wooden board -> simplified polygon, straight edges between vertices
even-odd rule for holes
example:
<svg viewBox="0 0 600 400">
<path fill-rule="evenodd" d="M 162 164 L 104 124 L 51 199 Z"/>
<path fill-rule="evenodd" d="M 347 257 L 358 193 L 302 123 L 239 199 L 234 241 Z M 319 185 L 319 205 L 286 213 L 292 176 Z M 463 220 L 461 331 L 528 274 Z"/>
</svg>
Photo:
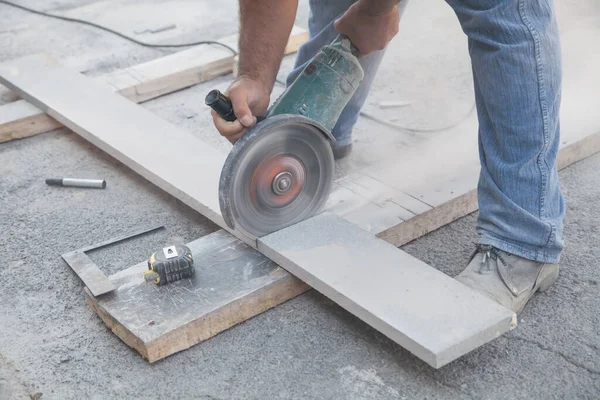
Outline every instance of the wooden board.
<svg viewBox="0 0 600 400">
<path fill-rule="evenodd" d="M 187 244 L 192 251 L 196 270 L 195 278 L 181 281 L 161 287 L 144 280 L 143 274 L 148 264 L 144 262 L 108 277 L 117 290 L 97 298 L 87 289 L 87 301 L 113 332 L 150 362 L 154 362 L 174 353 L 186 349 L 260 313 L 308 290 L 308 286 L 282 269 L 278 265 L 225 231 L 221 230 Z"/>
<path fill-rule="evenodd" d="M 516 314 L 448 276 L 339 217 L 332 214 L 325 213 L 259 239 L 258 250 L 273 260 L 285 266 L 287 270 L 408 350 L 435 368 L 439 368 L 470 351 L 508 331 L 516 326 Z"/>
<path fill-rule="evenodd" d="M 18 100 L 0 107 L 0 143 L 31 136 L 62 127 L 61 124 L 25 100 Z"/>
<path fill-rule="evenodd" d="M 138 65 L 106 74 L 95 79 L 108 85 L 115 91 L 132 101 L 140 103 L 232 72 L 233 66 L 233 56 L 231 52 L 223 47 L 212 45 L 200 45 Z M 42 111 L 25 100 L 19 100 L 0 106 L 0 143 L 31 136 L 58 128 L 62 125 Z M 294 26 L 284 54 L 294 54 L 302 44 L 308 40 L 308 31 Z M 237 34 L 219 40 L 237 50 Z"/>
</svg>

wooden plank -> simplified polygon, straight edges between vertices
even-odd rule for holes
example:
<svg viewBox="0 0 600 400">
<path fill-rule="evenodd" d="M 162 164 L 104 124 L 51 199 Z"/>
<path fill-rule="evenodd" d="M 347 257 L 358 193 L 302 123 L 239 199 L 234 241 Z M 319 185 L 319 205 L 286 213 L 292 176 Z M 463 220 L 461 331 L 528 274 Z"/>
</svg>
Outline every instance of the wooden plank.
<svg viewBox="0 0 600 400">
<path fill-rule="evenodd" d="M 94 296 L 98 296 L 109 292 L 115 289 L 115 287 L 105 274 L 101 271 L 83 251 L 78 250 L 61 255 L 62 257 L 78 276 Z"/>
<path fill-rule="evenodd" d="M 422 236 L 473 212 L 478 209 L 476 189 L 443 204 L 402 223 L 394 225 L 378 233 L 377 237 L 395 246 L 400 246 L 410 242 Z"/>
<path fill-rule="evenodd" d="M 62 127 L 62 124 L 53 119 L 25 100 L 19 100 L 12 103 L 0 106 L 0 143 L 16 139 L 23 138 Z"/>
<path fill-rule="evenodd" d="M 362 173 L 355 172 L 346 176 L 339 180 L 340 185 L 360 195 L 365 198 L 369 198 L 377 204 L 383 204 L 390 201 L 402 207 L 414 216 L 433 209 L 432 207 L 423 201 L 415 198 L 407 194 L 381 182 L 373 177 Z"/>
<path fill-rule="evenodd" d="M 196 270 L 195 278 L 160 287 L 144 280 L 143 274 L 148 264 L 144 262 L 108 277 L 117 290 L 97 298 L 87 290 L 87 301 L 106 324 L 118 337 L 149 361 L 154 362 L 177 352 L 188 348 L 308 290 L 308 286 L 282 269 L 278 265 L 225 231 L 221 230 L 187 244 L 192 251 Z"/>
<path fill-rule="evenodd" d="M 412 175 L 421 178 L 414 181 L 404 180 L 408 183 L 403 190 L 435 207 L 401 223 L 384 226 L 379 232 L 375 232 L 376 236 L 395 246 L 400 246 L 437 229 L 477 210 L 478 208 L 476 189 L 478 180 L 479 168 L 476 161 L 477 153 L 474 153 L 473 160 L 467 159 L 462 166 L 457 162 L 453 169 L 437 166 L 435 171 L 431 171 L 431 175 L 418 172 Z M 397 165 L 381 170 L 373 169 L 374 174 L 376 170 L 378 175 L 387 181 L 393 181 L 391 177 L 399 174 L 393 170 Z M 435 172 L 439 169 L 453 171 L 445 174 L 441 171 Z M 396 178 L 397 185 L 401 186 L 400 178 Z M 405 165 L 397 171 L 404 171 Z M 465 160 L 465 158 L 457 157 L 458 160 Z"/>
<path fill-rule="evenodd" d="M 202 45 L 168 55 L 164 57 L 101 76 L 95 79 L 108 85 L 114 90 L 130 100 L 139 103 L 201 83 L 232 72 L 233 64 L 233 56 L 231 52 L 219 46 L 209 45 Z M 47 115 L 43 111 L 24 100 L 19 100 L 0 107 L 0 143 L 8 141 L 27 137 L 59 128 L 61 124 Z M 294 27 L 291 33 L 285 52 L 289 54 L 295 53 L 301 44 L 308 40 L 308 32 L 302 28 Z M 222 42 L 237 49 L 237 35 L 222 38 Z"/>
<path fill-rule="evenodd" d="M 516 314 L 497 303 L 404 252 L 375 237 L 337 216 L 326 213 L 259 239 L 258 250 L 316 289 L 435 368 L 440 367 L 508 331 L 516 326 Z"/>
<path fill-rule="evenodd" d="M 370 204 L 370 200 L 361 196 L 342 186 L 335 181 L 331 193 L 325 207 L 329 211 L 342 216 L 346 215 L 360 208 Z"/>
<path fill-rule="evenodd" d="M 369 203 L 355 211 L 343 216 L 346 221 L 350 222 L 372 234 L 376 234 L 389 226 L 394 226 L 403 222 L 407 219 L 413 217 L 414 215 L 396 204 L 389 201 L 385 203 Z"/>
<path fill-rule="evenodd" d="M 559 170 L 563 169 L 571 165 L 595 154 L 600 152 L 600 130 L 598 133 L 591 135 L 567 145 L 561 148 L 557 157 L 557 166 Z"/>
</svg>

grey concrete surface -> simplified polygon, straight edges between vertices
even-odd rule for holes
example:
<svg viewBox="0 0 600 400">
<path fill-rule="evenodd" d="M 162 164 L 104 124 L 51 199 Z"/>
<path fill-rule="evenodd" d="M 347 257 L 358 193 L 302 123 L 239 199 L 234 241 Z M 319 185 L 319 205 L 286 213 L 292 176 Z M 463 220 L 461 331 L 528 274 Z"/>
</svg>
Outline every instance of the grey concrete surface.
<svg viewBox="0 0 600 400">
<path fill-rule="evenodd" d="M 136 0 L 31 0 L 23 1 L 13 0 L 13 2 L 50 13 L 88 20 L 104 25 L 136 39 L 150 43 L 186 43 L 202 40 L 217 40 L 237 32 L 237 0 L 219 0 L 217 8 L 213 1 L 167 0 L 149 0 L 142 3 Z M 1 18 L 0 33 L 1 59 L 10 59 L 38 52 L 45 52 L 69 66 L 92 76 L 144 62 L 179 50 L 175 48 L 147 48 L 127 41 L 119 37 L 88 26 L 66 22 L 28 13 L 5 5 L 0 5 Z M 136 30 L 176 23 L 175 29 L 153 34 L 135 34 Z M 298 14 L 297 23 L 305 28 L 308 10 L 304 5 Z"/>
<path fill-rule="evenodd" d="M 518 329 L 446 366 L 437 372 L 318 293 L 310 292 L 231 329 L 202 344 L 151 365 L 117 339 L 84 302 L 82 284 L 61 259 L 59 254 L 145 227 L 164 224 L 167 230 L 90 254 L 108 275 L 137 263 L 166 243 L 188 241 L 216 230 L 216 226 L 65 129 L 0 145 L 0 246 L 4 257 L 0 267 L 0 355 L 9 368 L 0 368 L 0 374 L 23 387 L 31 394 L 42 393 L 42 399 L 107 399 L 118 398 L 163 399 L 424 399 L 600 398 L 600 211 L 600 154 L 562 171 L 561 181 L 569 205 L 565 230 L 567 243 L 559 279 L 549 292 L 535 297 L 522 314 Z M 1 61 L 43 50 L 92 76 L 155 58 L 169 51 L 141 48 L 94 30 L 32 16 L 0 5 L 0 35 Z M 468 216 L 402 248 L 406 251 L 451 276 L 458 273 L 472 251 L 474 215 Z M 181 127 L 198 133 L 205 122 L 200 104 L 205 90 L 194 88 L 152 102 L 144 106 Z M 28 5 L 108 21 L 121 9 L 133 10 L 134 0 L 106 2 L 98 8 L 77 9 L 73 7 L 99 2 L 84 0 L 27 0 Z M 157 39 L 170 41 L 220 37 L 235 32 L 234 0 L 219 2 L 230 11 L 222 14 L 221 32 L 210 31 L 203 22 L 181 22 L 181 30 Z M 564 13 L 583 25 L 597 25 L 600 4 L 592 0 L 560 2 Z M 468 72 L 464 64 L 450 68 L 451 60 L 443 58 L 438 64 L 457 77 L 447 83 L 459 93 L 453 113 L 468 109 Z M 50 187 L 43 182 L 46 177 L 106 178 L 108 185 L 105 190 Z M 410 97 L 426 96 L 432 83 L 408 65 L 402 66 L 410 75 L 397 84 L 414 81 Z M 428 120 L 426 114 L 404 110 L 399 122 L 419 124 Z M 432 30 L 403 54 L 422 49 L 441 35 Z M 386 146 L 393 140 L 404 146 L 402 135 L 382 129 Z M 166 0 L 144 1 L 171 16 Z M 439 98 L 440 106 L 421 105 L 423 111 L 445 109 L 449 100 Z M 308 2 L 303 0 L 298 23 L 305 23 Z M 129 29 L 126 19 L 115 20 L 122 29 Z M 189 0 L 176 2 L 185 5 L 208 3 Z M 358 137 L 370 140 L 359 124 Z M 448 114 L 435 123 L 451 122 Z M 437 16 L 448 10 L 434 10 Z M 435 17 L 428 26 L 437 26 Z"/>
<path fill-rule="evenodd" d="M 0 353 L 0 399 L 8 399 L 19 400 L 32 399 L 27 389 L 19 380 L 17 376 L 17 372 L 11 362 L 6 359 Z"/>
<path fill-rule="evenodd" d="M 600 251 L 598 244 L 600 221 L 597 204 L 600 193 L 600 154 L 565 170 L 561 176 L 569 207 L 566 224 L 567 246 L 562 262 L 563 271 L 553 289 L 535 297 L 523 313 L 516 330 L 435 372 L 427 365 L 314 291 L 295 299 L 188 350 L 151 365 L 117 339 L 84 302 L 82 285 L 60 258 L 59 254 L 146 226 L 165 223 L 168 231 L 91 253 L 91 257 L 110 274 L 143 260 L 150 252 L 171 241 L 190 240 L 216 229 L 206 220 L 72 134 L 63 130 L 0 145 L 0 233 L 0 245 L 6 257 L 2 270 L 3 287 L 0 293 L 0 352 L 18 368 L 17 378 L 33 393 L 40 392 L 48 399 L 113 398 L 203 398 L 208 399 L 313 398 L 317 399 L 458 398 L 597 398 L 600 394 L 600 349 L 599 314 Z M 474 216 L 466 217 L 402 248 L 409 253 L 451 275 L 457 274 L 472 250 Z M 105 178 L 109 184 L 105 190 L 47 187 L 43 181 L 47 176 L 73 175 Z"/>
</svg>

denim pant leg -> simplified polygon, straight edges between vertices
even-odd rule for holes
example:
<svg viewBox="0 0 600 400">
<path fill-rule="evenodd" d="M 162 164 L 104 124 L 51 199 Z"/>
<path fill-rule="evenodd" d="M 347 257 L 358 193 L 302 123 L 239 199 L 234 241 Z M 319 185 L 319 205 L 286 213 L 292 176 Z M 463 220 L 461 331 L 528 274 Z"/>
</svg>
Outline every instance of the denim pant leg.
<svg viewBox="0 0 600 400">
<path fill-rule="evenodd" d="M 356 0 L 310 0 L 309 33 L 310 37 L 309 41 L 302 45 L 298 52 L 294 69 L 287 78 L 287 85 L 291 84 L 310 61 L 323 46 L 331 43 L 338 34 L 333 27 L 334 21 L 344 13 Z M 343 146 L 352 143 L 352 130 L 358 118 L 360 111 L 366 100 L 370 88 L 385 51 L 379 51 L 359 59 L 365 73 L 363 81 L 343 111 L 337 123 L 334 127 L 332 133 L 336 139 L 335 146 Z M 401 14 L 408 0 L 402 0 L 399 7 Z"/>
<path fill-rule="evenodd" d="M 565 209 L 563 197 L 559 186 L 556 159 L 559 143 L 559 112 L 561 93 L 561 53 L 553 0 L 446 0 L 454 9 L 469 40 L 469 49 L 472 61 L 479 125 L 479 146 L 481 165 L 478 193 L 480 211 L 477 226 L 480 243 L 491 245 L 508 252 L 539 262 L 558 262 L 563 245 L 562 228 Z"/>
</svg>

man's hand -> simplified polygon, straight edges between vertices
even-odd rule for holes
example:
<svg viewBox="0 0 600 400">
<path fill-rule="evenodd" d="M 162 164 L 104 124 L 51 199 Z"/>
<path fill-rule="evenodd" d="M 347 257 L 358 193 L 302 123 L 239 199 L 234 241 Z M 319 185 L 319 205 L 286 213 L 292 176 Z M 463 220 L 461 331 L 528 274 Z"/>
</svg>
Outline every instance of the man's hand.
<svg viewBox="0 0 600 400">
<path fill-rule="evenodd" d="M 248 129 L 256 124 L 257 118 L 255 117 L 264 115 L 268 107 L 270 99 L 270 91 L 269 87 L 259 81 L 246 76 L 239 76 L 231 85 L 225 94 L 228 96 L 232 103 L 236 120 L 232 122 L 224 121 L 213 109 L 211 112 L 215 126 L 220 133 L 232 143 L 235 143 Z"/>
<path fill-rule="evenodd" d="M 355 47 L 357 47 L 361 55 L 366 55 L 379 50 L 383 50 L 398 32 L 399 28 L 400 15 L 396 6 L 399 2 L 398 0 L 359 0 L 348 9 L 344 15 L 334 22 L 334 28 L 340 33 L 349 37 Z"/>
</svg>

